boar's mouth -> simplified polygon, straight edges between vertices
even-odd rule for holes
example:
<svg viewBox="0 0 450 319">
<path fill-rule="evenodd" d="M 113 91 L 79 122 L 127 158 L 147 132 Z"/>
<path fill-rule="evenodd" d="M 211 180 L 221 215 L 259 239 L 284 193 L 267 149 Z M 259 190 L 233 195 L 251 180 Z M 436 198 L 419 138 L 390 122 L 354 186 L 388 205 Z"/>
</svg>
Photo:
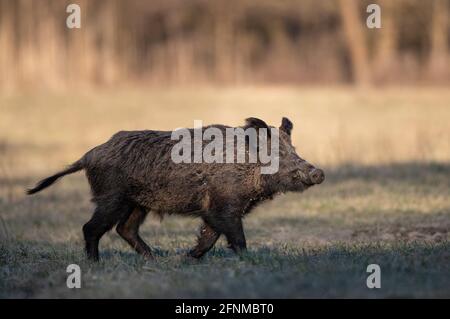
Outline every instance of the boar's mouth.
<svg viewBox="0 0 450 319">
<path fill-rule="evenodd" d="M 294 174 L 294 182 L 299 191 L 301 191 L 305 190 L 314 185 L 314 183 L 306 178 L 304 174 L 298 171 Z"/>
<path fill-rule="evenodd" d="M 294 187 L 291 188 L 290 191 L 298 192 L 302 192 L 306 190 L 312 186 L 314 185 L 306 182 L 300 181 L 296 183 L 295 183 Z"/>
<path fill-rule="evenodd" d="M 303 181 L 301 183 L 302 189 L 301 189 L 302 191 L 307 189 L 310 188 L 310 187 L 316 185 L 313 183 L 303 182 Z"/>
</svg>

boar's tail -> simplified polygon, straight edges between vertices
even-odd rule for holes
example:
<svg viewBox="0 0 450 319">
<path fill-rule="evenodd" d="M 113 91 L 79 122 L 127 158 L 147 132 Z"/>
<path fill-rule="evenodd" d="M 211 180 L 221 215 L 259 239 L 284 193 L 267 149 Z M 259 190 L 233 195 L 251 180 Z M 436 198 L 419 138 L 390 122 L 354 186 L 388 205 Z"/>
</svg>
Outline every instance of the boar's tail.
<svg viewBox="0 0 450 319">
<path fill-rule="evenodd" d="M 82 160 L 79 160 L 68 167 L 68 168 L 42 180 L 33 188 L 26 191 L 27 194 L 30 195 L 38 192 L 46 188 L 51 185 L 61 177 L 65 176 L 66 175 L 74 173 L 83 169 L 84 167 Z"/>
</svg>

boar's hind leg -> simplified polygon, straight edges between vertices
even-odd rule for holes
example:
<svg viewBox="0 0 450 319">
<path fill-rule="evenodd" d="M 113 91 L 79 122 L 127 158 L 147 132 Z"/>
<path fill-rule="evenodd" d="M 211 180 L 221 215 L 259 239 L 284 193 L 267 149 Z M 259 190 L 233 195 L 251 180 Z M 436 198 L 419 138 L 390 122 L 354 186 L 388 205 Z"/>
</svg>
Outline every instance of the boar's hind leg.
<svg viewBox="0 0 450 319">
<path fill-rule="evenodd" d="M 121 215 L 130 213 L 128 211 L 132 209 L 131 205 L 115 200 L 108 201 L 106 200 L 98 203 L 92 218 L 83 226 L 83 231 L 86 244 L 86 252 L 89 259 L 96 261 L 98 261 L 99 257 L 98 245 L 100 238 L 117 223 Z"/>
<path fill-rule="evenodd" d="M 212 229 L 208 224 L 204 223 L 203 224 L 200 228 L 200 235 L 199 235 L 197 244 L 189 253 L 190 256 L 195 258 L 199 258 L 201 257 L 212 248 L 218 239 L 220 235 L 221 234 L 217 232 Z"/>
<path fill-rule="evenodd" d="M 138 253 L 149 259 L 153 257 L 150 248 L 143 240 L 139 235 L 139 227 L 142 223 L 146 217 L 147 213 L 144 209 L 139 208 L 135 208 L 131 213 L 123 218 L 119 223 L 116 228 L 118 233 L 124 240 L 128 242 L 131 247 Z"/>
</svg>

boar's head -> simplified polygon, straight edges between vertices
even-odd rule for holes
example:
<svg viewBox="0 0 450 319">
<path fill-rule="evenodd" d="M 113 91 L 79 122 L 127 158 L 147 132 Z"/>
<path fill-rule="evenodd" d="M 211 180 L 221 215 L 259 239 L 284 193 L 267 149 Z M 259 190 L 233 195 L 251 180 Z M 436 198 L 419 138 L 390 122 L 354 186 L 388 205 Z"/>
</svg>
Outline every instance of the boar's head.
<svg viewBox="0 0 450 319">
<path fill-rule="evenodd" d="M 279 171 L 273 176 L 274 182 L 278 184 L 277 187 L 280 191 L 302 191 L 314 185 L 322 183 L 325 177 L 324 172 L 320 169 L 315 167 L 300 157 L 297 153 L 295 148 L 292 144 L 291 135 L 293 127 L 293 123 L 287 118 L 283 117 L 281 125 L 279 128 Z"/>
</svg>

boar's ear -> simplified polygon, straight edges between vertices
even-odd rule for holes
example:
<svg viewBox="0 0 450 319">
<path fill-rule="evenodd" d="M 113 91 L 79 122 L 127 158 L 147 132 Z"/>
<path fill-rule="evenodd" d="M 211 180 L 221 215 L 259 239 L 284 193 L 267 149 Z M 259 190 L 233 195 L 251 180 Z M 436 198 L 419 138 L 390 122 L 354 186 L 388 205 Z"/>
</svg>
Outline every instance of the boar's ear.
<svg viewBox="0 0 450 319">
<path fill-rule="evenodd" d="M 248 127 L 252 127 L 256 129 L 264 128 L 267 129 L 267 133 L 270 137 L 270 128 L 263 120 L 256 118 L 252 117 L 245 119 L 246 125 L 244 126 Z"/>
<path fill-rule="evenodd" d="M 290 136 L 293 128 L 293 124 L 288 118 L 284 117 L 283 116 L 282 121 L 280 128 L 282 130 L 285 132 Z"/>
</svg>

